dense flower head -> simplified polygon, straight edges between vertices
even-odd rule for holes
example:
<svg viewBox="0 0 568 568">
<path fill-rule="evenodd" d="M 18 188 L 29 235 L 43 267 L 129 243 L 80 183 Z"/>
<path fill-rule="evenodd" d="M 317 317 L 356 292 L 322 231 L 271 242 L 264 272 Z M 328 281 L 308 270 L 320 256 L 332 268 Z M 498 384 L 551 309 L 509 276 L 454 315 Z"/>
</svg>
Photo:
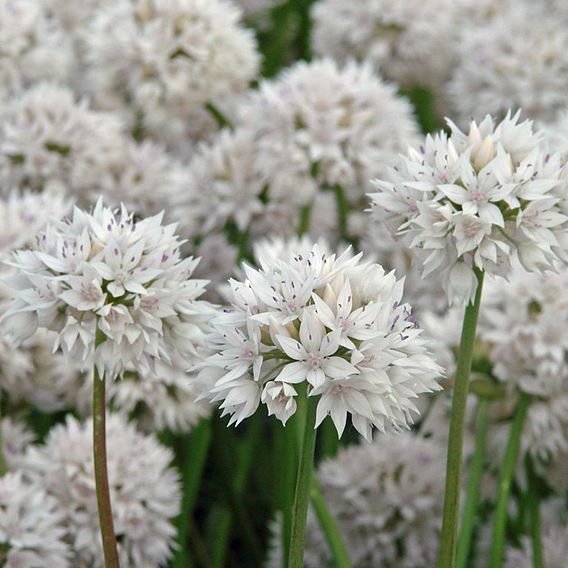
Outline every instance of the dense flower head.
<svg viewBox="0 0 568 568">
<path fill-rule="evenodd" d="M 432 85 L 436 87 L 448 76 L 453 62 L 453 50 L 447 48 L 456 34 L 455 17 L 459 2 L 452 0 L 406 0 L 402 2 L 397 0 L 355 0 L 348 2 L 340 0 L 322 0 L 314 5 L 314 51 L 321 56 L 330 56 L 342 63 L 353 57 L 371 62 L 388 78 L 406 86 L 421 85 Z"/>
<path fill-rule="evenodd" d="M 336 458 L 325 460 L 319 468 L 318 476 L 327 505 L 338 526 L 353 565 L 359 568 L 416 568 L 435 565 L 442 516 L 445 453 L 442 445 L 409 432 L 398 435 L 389 434 L 377 436 L 371 445 L 351 446 L 340 451 Z M 315 515 L 309 514 L 304 561 L 306 568 L 317 568 L 332 564 L 332 557 Z"/>
<path fill-rule="evenodd" d="M 429 135 L 418 150 L 410 149 L 406 157 L 401 156 L 397 167 L 391 169 L 387 179 L 374 181 L 378 192 L 371 195 L 374 215 L 400 236 L 419 256 L 423 264 L 423 277 L 436 272 L 442 274 L 451 303 L 466 303 L 473 298 L 477 285 L 474 268 L 505 277 L 511 272 L 511 260 L 517 256 L 527 270 L 537 272 L 554 269 L 555 260 L 565 259 L 563 247 L 568 221 L 565 193 L 565 169 L 559 155 L 545 153 L 530 121 L 519 122 L 519 112 L 513 118 L 509 115 L 497 125 L 489 115 L 479 124 L 472 122 L 466 134 L 450 121 L 451 134 L 440 133 L 433 137 Z"/>
<path fill-rule="evenodd" d="M 478 118 L 481 110 L 496 116 L 503 116 L 509 108 L 522 108 L 524 113 L 531 118 L 552 122 L 559 110 L 567 109 L 565 94 L 568 85 L 568 66 L 565 56 L 568 46 L 568 33 L 564 20 L 553 10 L 545 6 L 545 2 L 503 1 L 491 3 L 491 14 L 475 24 L 463 26 L 464 32 L 456 44 L 457 63 L 448 87 L 451 104 L 461 119 Z"/>
<path fill-rule="evenodd" d="M 170 465 L 174 455 L 170 450 L 160 445 L 154 436 L 142 434 L 118 415 L 110 414 L 107 423 L 107 446 L 108 472 L 115 530 L 118 538 L 119 555 L 123 566 L 151 567 L 164 565 L 170 557 L 176 530 L 170 521 L 179 513 L 181 497 L 179 475 Z M 92 425 L 90 420 L 82 424 L 69 416 L 65 424 L 56 425 L 50 432 L 44 445 L 30 447 L 25 458 L 26 475 L 42 484 L 57 501 L 57 509 L 61 511 L 73 555 L 71 566 L 78 568 L 102 568 L 104 564 L 98 522 L 91 435 Z"/>
<path fill-rule="evenodd" d="M 6 474 L 0 478 L 0 539 L 2 543 L 2 553 L 0 557 L 3 566 L 7 568 L 34 568 L 38 566 L 49 566 L 55 568 L 66 568 L 71 567 L 69 549 L 65 539 L 66 534 L 63 525 L 64 514 L 58 505 L 57 499 L 47 493 L 41 484 L 28 482 L 21 471 Z"/>
<path fill-rule="evenodd" d="M 7 330 L 17 340 L 23 340 L 32 335 L 39 327 L 56 331 L 56 344 L 66 356 L 88 369 L 95 364 L 101 374 L 106 373 L 114 378 L 129 366 L 141 372 L 152 369 L 156 360 L 169 361 L 173 354 L 193 356 L 202 337 L 202 325 L 208 311 L 207 304 L 196 299 L 202 294 L 206 281 L 190 278 L 198 260 L 181 257 L 174 225 L 162 226 L 162 214 L 138 221 L 123 207 L 117 210 L 106 208 L 100 199 L 91 214 L 75 207 L 71 220 L 53 220 L 38 237 L 34 249 L 14 252 L 12 264 L 18 272 L 9 283 L 18 290 L 15 300 L 3 318 Z"/>
<path fill-rule="evenodd" d="M 341 185 L 351 202 L 361 199 L 369 178 L 382 172 L 409 143 L 415 141 L 418 131 L 409 102 L 397 96 L 395 87 L 382 81 L 368 65 L 351 62 L 341 67 L 328 58 L 309 63 L 299 62 L 281 74 L 277 79 L 263 82 L 258 91 L 242 104 L 241 120 L 254 131 L 259 140 L 258 155 L 259 166 L 270 184 L 270 196 L 278 201 L 293 200 L 302 204 L 308 203 L 316 191 Z"/>
<path fill-rule="evenodd" d="M 96 101 L 105 108 L 120 110 L 133 124 L 139 119 L 145 132 L 175 146 L 178 137 L 201 137 L 206 103 L 221 104 L 228 96 L 245 90 L 258 71 L 259 59 L 253 34 L 240 25 L 240 9 L 224 0 L 121 0 L 102 8 L 92 19 L 85 33 L 87 72 L 92 93 Z M 215 123 L 211 117 L 209 130 Z"/>
<path fill-rule="evenodd" d="M 66 192 L 79 200 L 87 200 L 98 186 L 101 177 L 110 164 L 123 149 L 123 133 L 120 121 L 111 114 L 90 109 L 86 100 L 77 101 L 70 88 L 41 82 L 7 103 L 2 113 L 0 128 L 0 193 L 15 187 L 37 191 L 50 189 Z"/>
<path fill-rule="evenodd" d="M 380 265 L 362 262 L 361 255 L 354 256 L 349 249 L 339 256 L 325 254 L 317 243 L 306 250 L 302 246 L 279 259 L 267 254 L 261 256 L 259 269 L 243 266 L 247 277 L 242 281 L 231 280 L 230 306 L 219 313 L 212 323 L 214 330 L 208 342 L 214 352 L 203 363 L 199 378 L 204 384 L 204 394 L 213 402 L 220 401 L 223 413 L 232 415 L 230 422 L 238 423 L 253 414 L 261 402 L 283 423 L 296 411 L 296 399 L 301 385 L 306 384 L 309 396 L 318 396 L 316 427 L 330 414 L 340 437 L 343 432 L 348 414 L 358 432 L 369 439 L 373 425 L 383 431 L 386 427 L 403 428 L 412 420 L 411 414 L 417 410 L 413 401 L 419 394 L 437 389 L 440 369 L 431 359 L 407 304 L 402 303 L 402 281 L 397 281 L 393 274 L 386 274 Z"/>
<path fill-rule="evenodd" d="M 0 103 L 20 93 L 34 83 L 43 80 L 65 81 L 70 75 L 73 64 L 73 51 L 68 37 L 55 18 L 50 15 L 43 3 L 30 0 L 0 0 L 0 43 L 2 54 L 0 58 Z"/>
</svg>

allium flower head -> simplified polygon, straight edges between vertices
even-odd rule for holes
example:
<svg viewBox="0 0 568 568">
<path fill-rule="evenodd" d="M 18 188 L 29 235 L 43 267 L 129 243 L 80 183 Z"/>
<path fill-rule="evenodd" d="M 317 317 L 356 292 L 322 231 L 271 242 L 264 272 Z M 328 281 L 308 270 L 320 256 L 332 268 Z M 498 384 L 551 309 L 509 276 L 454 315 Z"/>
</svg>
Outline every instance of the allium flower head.
<svg viewBox="0 0 568 568">
<path fill-rule="evenodd" d="M 15 252 L 12 265 L 18 270 L 11 283 L 18 291 L 15 301 L 3 318 L 7 330 L 19 341 L 32 335 L 39 326 L 57 331 L 56 343 L 67 357 L 75 359 L 88 370 L 95 363 L 100 373 L 108 373 L 112 379 L 129 366 L 141 372 L 152 368 L 156 359 L 169 360 L 172 354 L 195 354 L 195 345 L 201 341 L 201 325 L 207 309 L 205 303 L 196 299 L 203 293 L 205 281 L 190 278 L 198 261 L 190 257 L 182 260 L 179 249 L 180 242 L 174 233 L 175 225 L 162 226 L 162 214 L 138 221 L 123 207 L 119 210 L 106 209 L 100 199 L 91 214 L 76 208 L 71 220 L 53 221 L 38 238 L 34 249 Z"/>
<path fill-rule="evenodd" d="M 341 450 L 336 458 L 327 460 L 319 467 L 318 476 L 329 509 L 337 523 L 353 565 L 359 568 L 415 568 L 435 565 L 441 525 L 444 488 L 444 447 L 433 441 L 406 432 L 398 435 L 389 434 L 377 436 L 371 445 L 354 446 Z M 318 568 L 333 564 L 331 554 L 315 515 L 311 510 L 308 519 L 304 560 L 306 568 Z"/>
<path fill-rule="evenodd" d="M 565 294 L 568 283 L 568 271 L 564 268 L 559 274 L 543 276 L 530 274 L 518 269 L 514 272 L 510 283 L 502 281 L 489 281 L 485 294 L 484 307 L 479 326 L 479 337 L 485 343 L 488 356 L 493 365 L 492 374 L 507 387 L 508 402 L 515 401 L 517 392 L 526 392 L 534 397 L 527 414 L 521 447 L 545 458 L 556 455 L 560 451 L 568 451 L 568 373 L 565 362 L 568 355 L 568 341 L 566 331 L 568 327 L 568 299 Z"/>
<path fill-rule="evenodd" d="M 221 312 L 212 322 L 214 330 L 208 341 L 214 353 L 204 361 L 199 378 L 205 385 L 205 394 L 212 402 L 221 401 L 222 413 L 232 415 L 230 423 L 238 423 L 254 413 L 261 402 L 284 424 L 295 411 L 299 384 L 307 383 L 309 396 L 319 396 L 316 426 L 329 414 L 341 436 L 349 413 L 356 429 L 369 440 L 373 426 L 383 429 L 389 425 L 399 428 L 406 427 L 416 409 L 412 400 L 422 393 L 437 389 L 440 370 L 430 357 L 407 304 L 401 303 L 403 283 L 377 265 L 361 262 L 361 255 L 353 256 L 349 250 L 338 257 L 324 254 L 318 244 L 307 251 L 295 251 L 280 260 L 264 254 L 258 271 L 245 265 L 245 281 L 231 281 L 231 307 Z"/>
<path fill-rule="evenodd" d="M 63 526 L 64 514 L 55 498 L 44 490 L 41 485 L 27 481 L 22 472 L 6 473 L 0 480 L 0 539 L 2 546 L 0 560 L 4 568 L 35 568 L 39 566 L 49 566 L 55 568 L 67 568 L 71 566 L 68 546 L 65 541 L 66 532 Z"/>
<path fill-rule="evenodd" d="M 7 104 L 0 126 L 0 182 L 4 190 L 14 187 L 36 191 L 54 189 L 72 194 L 78 200 L 88 200 L 111 162 L 123 149 L 123 134 L 121 124 L 112 114 L 91 110 L 85 100 L 78 102 L 71 90 L 65 87 L 43 83 L 33 87 Z"/>
<path fill-rule="evenodd" d="M 568 65 L 564 56 L 568 48 L 568 32 L 563 18 L 549 8 L 545 7 L 545 3 L 504 1 L 491 2 L 492 15 L 483 19 L 476 25 L 463 25 L 464 32 L 457 43 L 457 65 L 448 86 L 451 103 L 460 118 L 466 120 L 471 117 L 478 118 L 480 110 L 496 116 L 503 116 L 509 108 L 521 108 L 529 118 L 552 122 L 559 110 L 567 108 L 565 93 L 568 86 Z"/>
<path fill-rule="evenodd" d="M 101 9 L 94 17 L 85 33 L 87 70 L 94 99 L 104 108 L 125 111 L 134 122 L 134 113 L 141 113 L 142 127 L 149 133 L 167 142 L 186 136 L 194 137 L 204 133 L 194 131 L 196 124 L 202 125 L 205 106 L 208 102 L 216 103 L 246 89 L 249 83 L 257 75 L 259 60 L 253 34 L 240 25 L 240 9 L 225 0 L 121 0 Z"/>
<path fill-rule="evenodd" d="M 324 0 L 314 4 L 314 51 L 321 56 L 329 56 L 343 63 L 353 57 L 373 63 L 387 78 L 408 86 L 417 84 L 438 86 L 448 75 L 453 63 L 453 51 L 447 48 L 456 34 L 455 15 L 459 2 L 452 0 L 354 0 L 347 2 L 340 0 Z"/>
<path fill-rule="evenodd" d="M 179 512 L 181 495 L 178 473 L 170 466 L 173 456 L 170 450 L 160 445 L 154 436 L 139 433 L 134 426 L 118 416 L 110 414 L 107 424 L 108 472 L 115 530 L 119 537 L 118 548 L 122 566 L 153 567 L 165 565 L 171 554 L 175 531 L 171 521 Z M 57 508 L 62 514 L 73 553 L 73 561 L 70 565 L 77 568 L 103 568 L 104 564 L 100 537 L 95 487 L 90 420 L 82 424 L 70 416 L 66 423 L 53 427 L 44 445 L 31 447 L 25 459 L 26 474 L 42 483 L 57 500 Z"/>
<path fill-rule="evenodd" d="M 533 134 L 531 121 L 519 122 L 519 112 L 513 118 L 509 115 L 496 125 L 489 115 L 479 124 L 472 122 L 467 133 L 462 132 L 450 120 L 451 136 L 443 133 L 428 137 L 418 150 L 410 149 L 407 156 L 400 158 L 398 166 L 390 170 L 388 178 L 374 182 L 378 192 L 371 195 L 374 215 L 400 236 L 419 256 L 423 264 L 423 277 L 436 272 L 442 273 L 451 304 L 467 302 L 473 298 L 476 288 L 475 268 L 497 275 L 506 277 L 511 270 L 511 258 L 518 257 L 526 269 L 537 272 L 553 268 L 556 260 L 565 257 L 561 240 L 565 238 L 568 221 L 565 193 L 565 171 L 559 155 L 546 154 L 541 148 L 539 138 Z"/>
<path fill-rule="evenodd" d="M 0 58 L 0 102 L 4 102 L 11 96 L 16 95 L 34 83 L 44 80 L 65 81 L 69 76 L 73 63 L 73 51 L 69 39 L 55 18 L 50 16 L 43 3 L 30 0 L 0 0 L 0 44 L 2 54 Z"/>
</svg>

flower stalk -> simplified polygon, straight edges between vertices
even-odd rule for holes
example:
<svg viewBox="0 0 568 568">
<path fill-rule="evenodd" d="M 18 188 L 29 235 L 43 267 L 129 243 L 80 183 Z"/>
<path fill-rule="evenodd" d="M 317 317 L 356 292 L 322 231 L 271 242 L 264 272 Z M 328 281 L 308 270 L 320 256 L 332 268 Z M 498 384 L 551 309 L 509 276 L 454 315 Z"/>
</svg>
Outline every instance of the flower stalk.
<svg viewBox="0 0 568 568">
<path fill-rule="evenodd" d="M 455 566 L 461 473 L 466 404 L 476 330 L 482 291 L 484 273 L 478 269 L 475 269 L 477 285 L 474 302 L 467 305 L 465 313 L 457 361 L 457 365 L 451 412 L 447 456 L 445 493 L 439 563 L 439 568 L 451 568 Z"/>
<path fill-rule="evenodd" d="M 531 401 L 531 396 L 523 392 L 520 397 L 519 403 L 515 412 L 507 446 L 498 488 L 497 502 L 494 523 L 489 568 L 498 568 L 502 567 L 505 539 L 505 533 L 507 518 L 507 508 L 511 487 L 513 475 L 516 467 L 521 437 L 527 412 Z"/>
<path fill-rule="evenodd" d="M 288 568 L 302 568 L 304 564 L 305 530 L 307 518 L 307 514 L 311 488 L 314 456 L 317 431 L 315 427 L 317 403 L 317 397 L 308 397 L 307 389 L 301 394 L 299 402 L 307 407 L 305 418 L 303 438 L 301 448 L 297 473 L 296 484 L 291 526 Z"/>
<path fill-rule="evenodd" d="M 99 522 L 106 568 L 119 568 L 120 564 L 118 555 L 117 544 L 114 529 L 108 477 L 106 442 L 106 422 L 105 375 L 100 376 L 96 364 L 94 370 L 93 399 L 93 448 L 95 480 L 99 518 Z M 103 342 L 105 337 L 101 330 L 97 328 L 95 348 Z"/>
<path fill-rule="evenodd" d="M 1 399 L 2 392 L 0 388 L 0 477 L 4 475 L 7 472 L 7 468 L 4 453 L 4 447 L 2 427 L 2 414 L 1 409 L 2 397 Z"/>
<path fill-rule="evenodd" d="M 532 459 L 529 454 L 526 459 L 526 463 L 528 487 L 527 504 L 529 513 L 530 531 L 533 561 L 533 568 L 545 568 L 541 534 L 540 502 L 538 488 L 538 480 L 535 473 Z"/>
</svg>

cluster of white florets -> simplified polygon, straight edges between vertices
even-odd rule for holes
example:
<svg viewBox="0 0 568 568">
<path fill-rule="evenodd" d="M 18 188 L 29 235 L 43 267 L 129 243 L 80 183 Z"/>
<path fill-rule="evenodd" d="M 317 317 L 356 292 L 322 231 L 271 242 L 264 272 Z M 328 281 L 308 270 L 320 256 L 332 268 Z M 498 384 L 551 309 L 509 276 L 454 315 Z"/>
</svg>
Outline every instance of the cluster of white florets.
<svg viewBox="0 0 568 568">
<path fill-rule="evenodd" d="M 24 89 L 41 80 L 53 80 L 63 81 L 69 80 L 74 60 L 73 50 L 68 37 L 56 19 L 51 16 L 43 3 L 26 0 L 0 0 L 0 43 L 1 47 L 0 68 L 0 103 L 15 95 L 19 95 Z"/>
<path fill-rule="evenodd" d="M 309 249 L 294 251 L 280 258 L 264 254 L 258 270 L 245 266 L 246 280 L 231 282 L 230 307 L 221 311 L 212 323 L 214 330 L 207 342 L 214 353 L 204 362 L 199 378 L 205 385 L 205 394 L 212 402 L 221 401 L 222 413 L 232 415 L 231 422 L 238 423 L 253 414 L 261 402 L 284 424 L 295 412 L 299 385 L 307 385 L 308 396 L 319 396 L 316 425 L 329 414 L 341 436 L 349 413 L 356 429 L 369 440 L 373 426 L 383 430 L 390 425 L 398 428 L 407 427 L 416 408 L 412 400 L 421 393 L 436 390 L 440 369 L 430 357 L 407 305 L 402 303 L 402 283 L 375 264 L 361 262 L 361 256 L 347 251 L 338 257 L 325 255 L 317 244 Z"/>
<path fill-rule="evenodd" d="M 161 215 L 138 221 L 123 208 L 119 210 L 106 209 L 100 200 L 91 214 L 75 208 L 72 220 L 52 221 L 38 237 L 34 249 L 15 252 L 12 264 L 19 270 L 12 283 L 18 291 L 14 302 L 3 318 L 5 327 L 20 342 L 31 335 L 40 327 L 57 331 L 56 342 L 66 356 L 74 359 L 87 369 L 96 365 L 100 373 L 115 377 L 131 367 L 141 372 L 148 372 L 159 358 L 168 362 L 175 352 L 190 357 L 196 355 L 195 347 L 202 339 L 201 326 L 208 309 L 205 303 L 197 299 L 203 293 L 205 281 L 190 278 L 198 261 L 190 257 L 182 259 L 179 250 L 180 242 L 174 233 L 175 225 L 162 226 Z"/>
<path fill-rule="evenodd" d="M 161 566 L 170 558 L 176 531 L 171 521 L 179 514 L 181 495 L 178 473 L 170 466 L 173 457 L 172 452 L 159 444 L 154 436 L 139 433 L 133 425 L 116 415 L 109 415 L 107 425 L 108 472 L 115 530 L 120 537 L 117 543 L 122 566 Z M 53 501 L 65 528 L 66 542 L 70 542 L 73 556 L 70 565 L 79 568 L 102 568 L 104 564 L 98 521 L 91 436 L 92 424 L 90 420 L 82 424 L 70 416 L 64 424 L 55 426 L 50 432 L 44 445 L 30 447 L 24 459 L 26 476 L 43 485 Z M 43 511 L 46 505 L 42 502 L 36 506 L 37 511 Z"/>
<path fill-rule="evenodd" d="M 236 6 L 224 0 L 121 0 L 99 10 L 85 29 L 87 75 L 94 99 L 104 108 L 118 110 L 132 125 L 139 121 L 146 132 L 175 146 L 180 138 L 200 135 L 193 130 L 203 128 L 205 107 L 209 103 L 220 104 L 225 98 L 245 89 L 258 72 L 259 62 L 253 33 L 239 24 L 240 12 Z M 209 128 L 214 124 L 211 118 Z"/>
<path fill-rule="evenodd" d="M 466 134 L 450 122 L 451 136 L 443 133 L 428 137 L 418 150 L 413 149 L 391 170 L 387 179 L 374 181 L 379 192 L 372 194 L 374 216 L 403 238 L 422 260 L 424 277 L 435 272 L 442 273 L 451 304 L 473 300 L 477 285 L 474 269 L 505 277 L 511 272 L 511 260 L 518 257 L 526 269 L 537 272 L 553 268 L 559 258 L 566 258 L 563 249 L 568 221 L 565 193 L 565 169 L 558 154 L 550 155 L 543 150 L 529 120 L 519 124 L 519 113 L 497 124 L 488 116 L 479 124 L 472 122 Z"/>
</svg>

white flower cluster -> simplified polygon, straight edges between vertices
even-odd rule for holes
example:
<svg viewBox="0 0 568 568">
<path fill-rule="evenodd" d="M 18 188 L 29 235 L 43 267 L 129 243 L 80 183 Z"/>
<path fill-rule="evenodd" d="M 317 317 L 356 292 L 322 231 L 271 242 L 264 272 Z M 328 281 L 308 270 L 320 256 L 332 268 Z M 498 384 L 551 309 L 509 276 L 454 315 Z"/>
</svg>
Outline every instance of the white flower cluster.
<svg viewBox="0 0 568 568">
<path fill-rule="evenodd" d="M 224 0 L 121 0 L 100 9 L 85 29 L 87 75 L 93 97 L 103 108 L 121 111 L 132 125 L 138 120 L 146 132 L 174 146 L 180 137 L 200 135 L 204 124 L 205 105 L 209 103 L 220 104 L 228 97 L 245 90 L 258 71 L 259 59 L 253 34 L 239 25 L 240 11 L 235 5 Z"/>
<path fill-rule="evenodd" d="M 444 487 L 444 472 L 445 454 L 443 446 L 411 433 L 404 433 L 399 435 L 381 435 L 370 445 L 350 447 L 341 451 L 336 458 L 325 461 L 319 468 L 318 475 L 327 504 L 339 527 L 353 565 L 359 568 L 413 568 L 435 565 L 441 524 Z M 331 555 L 315 516 L 311 515 L 308 522 L 305 564 L 307 568 L 318 568 L 331 564 Z"/>
<path fill-rule="evenodd" d="M 314 51 L 321 56 L 330 56 L 342 63 L 354 57 L 371 62 L 388 78 L 406 86 L 429 85 L 439 88 L 440 83 L 446 79 L 452 67 L 454 52 L 449 47 L 457 31 L 455 19 L 460 2 L 452 0 L 404 0 L 354 0 L 347 2 L 340 0 L 322 0 L 314 5 L 313 11 L 314 23 Z"/>
<path fill-rule="evenodd" d="M 458 62 L 447 89 L 452 105 L 461 119 L 480 118 L 479 112 L 502 116 L 511 108 L 521 108 L 529 118 L 550 121 L 554 119 L 559 110 L 566 109 L 568 105 L 564 94 L 568 87 L 568 64 L 565 57 L 568 47 L 568 33 L 565 20 L 543 3 L 504 0 L 491 3 L 491 15 L 476 23 L 463 26 L 464 32 L 456 46 Z"/>
<path fill-rule="evenodd" d="M 10 97 L 16 95 L 34 83 L 43 80 L 51 80 L 66 81 L 70 75 L 73 63 L 73 51 L 68 37 L 55 18 L 51 16 L 42 2 L 27 0 L 0 0 L 0 102 L 4 102 Z"/>
<path fill-rule="evenodd" d="M 543 276 L 530 274 L 518 269 L 513 275 L 511 283 L 500 281 L 488 281 L 479 328 L 479 337 L 487 346 L 488 355 L 492 365 L 492 374 L 506 385 L 509 396 L 522 391 L 534 396 L 527 415 L 522 445 L 534 454 L 549 458 L 561 451 L 568 451 L 568 374 L 565 363 L 568 352 L 568 341 L 565 330 L 568 325 L 568 299 L 566 295 L 568 284 L 568 271 L 564 268 L 560 274 Z"/>
<path fill-rule="evenodd" d="M 317 244 L 306 250 L 295 250 L 282 259 L 265 254 L 258 270 L 245 266 L 246 277 L 244 281 L 231 280 L 231 307 L 221 311 L 212 323 L 214 330 L 208 342 L 214 353 L 204 361 L 198 378 L 205 384 L 205 394 L 212 402 L 221 401 L 222 413 L 232 415 L 230 423 L 238 423 L 253 414 L 261 402 L 284 424 L 295 411 L 299 385 L 307 383 L 308 396 L 319 396 L 316 425 L 329 415 L 341 437 L 349 413 L 354 427 L 368 440 L 373 426 L 383 430 L 388 426 L 404 429 L 412 420 L 411 413 L 417 411 L 413 401 L 419 394 L 438 389 L 437 379 L 441 370 L 430 357 L 407 304 L 402 303 L 402 283 L 375 264 L 361 262 L 361 255 L 353 256 L 349 250 L 338 257 L 325 255 Z"/>
<path fill-rule="evenodd" d="M 164 565 L 171 555 L 171 550 L 175 536 L 175 528 L 170 521 L 179 513 L 181 497 L 179 475 L 170 465 L 173 457 L 172 452 L 159 444 L 154 436 L 138 433 L 134 426 L 118 416 L 110 414 L 107 423 L 108 472 L 115 530 L 118 538 L 119 555 L 123 566 L 152 567 Z M 69 565 L 78 568 L 103 568 L 104 564 L 98 522 L 91 435 L 92 425 L 90 420 L 83 424 L 68 416 L 67 423 L 52 428 L 44 445 L 30 447 L 25 458 L 26 475 L 41 483 L 57 501 L 57 508 L 64 519 L 67 540 L 71 545 L 74 561 Z M 37 509 L 42 512 L 45 505 L 41 504 Z"/>
<path fill-rule="evenodd" d="M 68 193 L 85 202 L 98 187 L 101 177 L 117 154 L 122 151 L 123 133 L 120 121 L 112 114 L 91 110 L 85 100 L 77 101 L 72 91 L 66 87 L 41 82 L 9 102 L 3 111 L 0 128 L 0 194 L 11 188 L 28 189 L 33 191 L 54 190 Z"/>
<path fill-rule="evenodd" d="M 334 193 L 340 186 L 348 204 L 362 209 L 365 190 L 370 188 L 369 178 L 385 173 L 386 165 L 394 163 L 397 154 L 417 139 L 417 128 L 409 102 L 396 96 L 395 89 L 373 74 L 369 66 L 352 63 L 340 68 L 330 60 L 297 63 L 277 79 L 263 82 L 259 90 L 242 103 L 236 132 L 222 132 L 213 144 L 201 147 L 190 164 L 191 182 L 175 213 L 188 231 L 206 233 L 231 221 L 243 232 L 249 227 L 253 234 L 265 236 L 267 231 L 290 236 L 298 233 L 301 207 L 312 205 L 309 231 L 318 237 L 325 233 L 336 238 L 338 219 Z"/>
<path fill-rule="evenodd" d="M 472 122 L 467 133 L 462 132 L 450 121 L 451 135 L 440 133 L 433 137 L 429 136 L 417 150 L 411 148 L 385 180 L 374 180 L 378 193 L 371 194 L 374 216 L 403 238 L 422 260 L 424 277 L 435 272 L 442 273 L 451 304 L 466 303 L 474 298 L 477 285 L 474 268 L 505 278 L 511 270 L 511 260 L 517 256 L 527 270 L 537 272 L 553 268 L 557 258 L 564 258 L 563 247 L 568 225 L 565 172 L 560 156 L 545 153 L 529 121 L 519 122 L 518 112 L 514 117 L 508 116 L 496 125 L 489 115 L 479 124 Z"/>
<path fill-rule="evenodd" d="M 35 441 L 35 436 L 23 422 L 5 416 L 1 421 L 2 448 L 3 456 L 5 460 L 6 466 L 9 471 L 16 470 L 22 466 L 25 452 L 30 444 Z"/>
<path fill-rule="evenodd" d="M 197 299 L 203 292 L 205 281 L 190 278 L 198 261 L 190 257 L 182 259 L 179 250 L 180 242 L 174 233 L 175 225 L 162 226 L 161 215 L 137 221 L 124 208 L 117 210 L 105 208 L 100 200 L 91 214 L 75 208 L 72 220 L 52 221 L 38 238 L 35 249 L 14 252 L 13 265 L 19 270 L 10 283 L 18 290 L 15 301 L 3 317 L 4 324 L 12 335 L 20 341 L 29 337 L 40 327 L 57 331 L 56 343 L 67 357 L 77 360 L 82 367 L 89 369 L 94 363 L 101 374 L 106 373 L 113 379 L 128 367 L 143 372 L 153 369 L 156 360 L 169 361 L 174 352 L 184 356 L 196 356 L 196 345 L 202 340 L 202 326 L 209 309 L 206 303 Z"/>
<path fill-rule="evenodd" d="M 28 482 L 20 471 L 6 474 L 0 478 L 0 540 L 2 547 L 0 554 L 0 561 L 5 568 L 34 568 L 40 566 L 49 566 L 53 568 L 69 568 L 71 565 L 69 561 L 70 551 L 65 540 L 66 532 L 63 526 L 64 514 L 56 498 L 46 493 L 40 484 Z"/>
</svg>

